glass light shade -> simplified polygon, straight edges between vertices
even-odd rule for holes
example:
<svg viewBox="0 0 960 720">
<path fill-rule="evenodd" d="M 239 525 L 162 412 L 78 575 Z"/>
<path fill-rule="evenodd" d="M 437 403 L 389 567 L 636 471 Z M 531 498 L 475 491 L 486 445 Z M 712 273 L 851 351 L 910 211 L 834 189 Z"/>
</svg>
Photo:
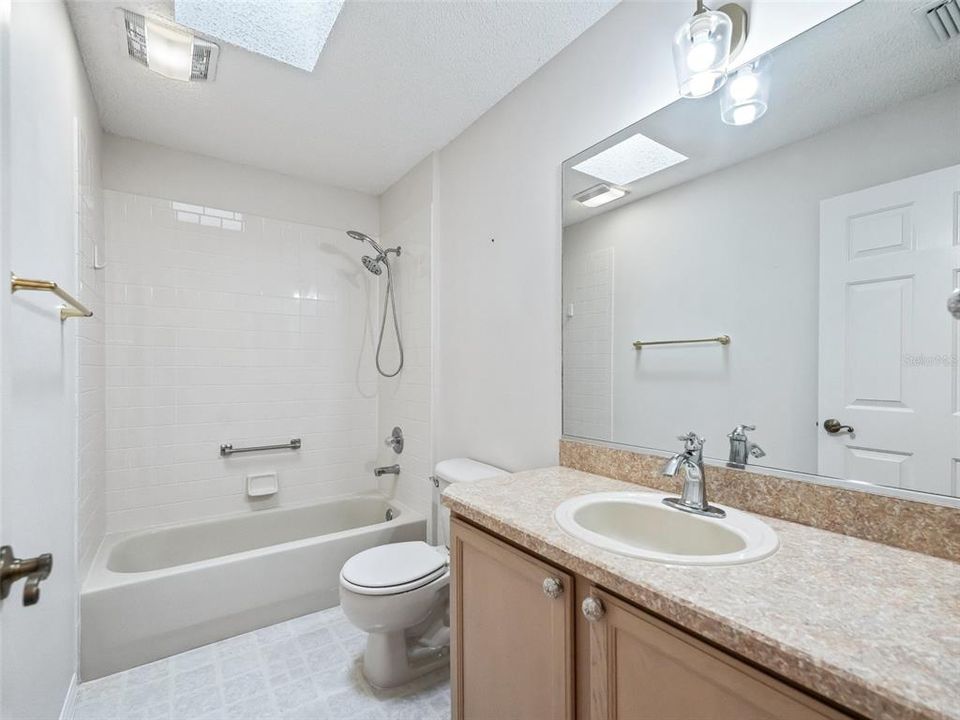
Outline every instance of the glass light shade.
<svg viewBox="0 0 960 720">
<path fill-rule="evenodd" d="M 740 68 L 730 75 L 721 95 L 721 117 L 724 123 L 738 126 L 750 124 L 760 118 L 767 111 L 769 94 L 769 75 L 766 62 L 761 59 Z"/>
<path fill-rule="evenodd" d="M 192 72 L 193 44 L 193 35 L 151 21 L 146 19 L 145 26 L 147 64 L 150 69 L 169 78 L 184 81 L 190 81 Z"/>
<path fill-rule="evenodd" d="M 702 11 L 690 18 L 674 35 L 673 54 L 679 89 L 681 96 L 692 98 L 704 97 L 711 94 L 723 86 L 730 55 L 733 25 L 729 16 L 724 13 L 713 11 Z"/>
</svg>

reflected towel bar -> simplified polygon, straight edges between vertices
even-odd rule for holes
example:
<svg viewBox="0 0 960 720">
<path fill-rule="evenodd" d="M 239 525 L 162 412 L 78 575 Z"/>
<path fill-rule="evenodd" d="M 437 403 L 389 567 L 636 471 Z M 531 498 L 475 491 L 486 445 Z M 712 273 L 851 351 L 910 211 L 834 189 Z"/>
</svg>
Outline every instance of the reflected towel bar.
<svg viewBox="0 0 960 720">
<path fill-rule="evenodd" d="M 234 448 L 232 444 L 227 443 L 220 445 L 220 456 L 227 456 L 238 453 L 286 449 L 297 450 L 301 448 L 301 438 L 294 438 L 288 443 L 271 445 Z"/>
<path fill-rule="evenodd" d="M 635 349 L 639 350 L 646 346 L 659 345 L 690 344 L 688 343 L 706 343 L 715 342 L 724 345 L 730 344 L 731 340 L 730 335 L 721 335 L 716 337 L 678 340 L 650 341 L 635 341 L 633 345 Z"/>
<path fill-rule="evenodd" d="M 61 288 L 55 282 L 42 280 L 20 278 L 11 272 L 11 294 L 21 290 L 41 291 L 52 292 L 69 306 L 60 306 L 60 315 L 61 321 L 74 317 L 92 317 L 94 313 Z"/>
</svg>

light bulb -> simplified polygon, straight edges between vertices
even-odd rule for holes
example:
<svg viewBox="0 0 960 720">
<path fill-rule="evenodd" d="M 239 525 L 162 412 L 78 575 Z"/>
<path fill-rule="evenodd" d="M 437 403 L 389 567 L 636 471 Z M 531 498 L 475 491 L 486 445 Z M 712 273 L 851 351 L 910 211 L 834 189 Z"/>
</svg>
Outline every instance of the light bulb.
<svg viewBox="0 0 960 720">
<path fill-rule="evenodd" d="M 718 87 L 718 83 L 722 81 L 722 73 L 700 73 L 691 77 L 687 84 L 688 92 L 687 96 L 693 98 L 698 98 L 707 96 L 714 92 Z"/>
<path fill-rule="evenodd" d="M 769 74 L 767 70 L 768 62 L 764 57 L 736 70 L 730 77 L 720 98 L 721 118 L 726 124 L 739 126 L 751 124 L 761 117 L 767 111 L 769 90 Z"/>
<path fill-rule="evenodd" d="M 696 74 L 709 68 L 715 62 L 718 51 L 717 47 L 711 42 L 707 33 L 701 33 L 700 37 L 694 39 L 694 43 L 690 48 L 687 55 L 687 67 Z"/>
<path fill-rule="evenodd" d="M 734 125 L 744 125 L 752 123 L 758 117 L 758 108 L 753 105 L 743 105 L 734 108 L 732 114 Z"/>
<path fill-rule="evenodd" d="M 730 53 L 733 24 L 729 16 L 721 12 L 702 10 L 689 19 L 675 34 L 673 46 L 674 60 L 680 94 L 685 97 L 701 97 L 711 94 L 723 86 Z"/>
<path fill-rule="evenodd" d="M 729 87 L 728 91 L 733 99 L 737 101 L 745 101 L 755 96 L 759 88 L 759 82 L 755 74 L 750 73 L 748 74 L 737 74 L 729 83 Z"/>
</svg>

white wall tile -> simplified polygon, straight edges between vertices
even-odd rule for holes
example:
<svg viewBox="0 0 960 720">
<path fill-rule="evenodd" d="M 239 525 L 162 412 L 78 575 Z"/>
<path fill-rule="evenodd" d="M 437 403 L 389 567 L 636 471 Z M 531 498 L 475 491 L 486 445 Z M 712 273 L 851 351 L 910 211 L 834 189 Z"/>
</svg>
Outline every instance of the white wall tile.
<svg viewBox="0 0 960 720">
<path fill-rule="evenodd" d="M 378 304 L 378 284 L 359 264 L 359 247 L 341 231 L 243 214 L 241 230 L 177 221 L 174 202 L 110 190 L 104 193 L 111 258 L 104 293 L 107 308 L 105 372 L 107 527 L 112 532 L 251 510 L 244 493 L 246 474 L 275 469 L 280 477 L 282 504 L 375 489 L 372 471 L 377 455 L 378 380 L 373 365 L 373 330 Z M 218 445 L 227 441 L 237 446 L 283 442 L 301 436 L 302 450 L 220 458 Z M 219 208 L 203 216 L 220 218 L 231 209 Z"/>
</svg>

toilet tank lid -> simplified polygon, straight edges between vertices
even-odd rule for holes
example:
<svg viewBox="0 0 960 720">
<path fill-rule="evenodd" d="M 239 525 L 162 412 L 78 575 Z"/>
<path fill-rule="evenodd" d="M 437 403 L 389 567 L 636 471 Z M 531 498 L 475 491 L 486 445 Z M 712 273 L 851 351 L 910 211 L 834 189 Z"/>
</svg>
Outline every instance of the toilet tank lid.
<svg viewBox="0 0 960 720">
<path fill-rule="evenodd" d="M 509 474 L 505 470 L 467 458 L 455 458 L 442 461 L 435 465 L 435 475 L 440 479 L 448 483 L 466 482 L 484 479 Z"/>
</svg>

